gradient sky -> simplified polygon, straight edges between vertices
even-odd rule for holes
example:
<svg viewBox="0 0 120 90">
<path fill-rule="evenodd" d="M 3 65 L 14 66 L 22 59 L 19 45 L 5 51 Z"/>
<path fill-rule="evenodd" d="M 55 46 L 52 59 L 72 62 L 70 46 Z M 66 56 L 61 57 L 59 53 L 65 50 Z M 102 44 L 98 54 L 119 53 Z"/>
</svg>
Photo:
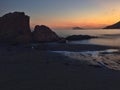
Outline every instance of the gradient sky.
<svg viewBox="0 0 120 90">
<path fill-rule="evenodd" d="M 50 26 L 52 28 L 69 28 L 75 26 L 80 26 L 84 28 L 100 28 L 110 24 L 112 24 L 119 21 L 120 19 L 120 0 L 0 0 L 0 16 L 1 16 L 9 12 L 19 11 L 23 11 L 28 15 L 31 17 L 31 26 L 32 28 L 37 24 L 41 25 L 42 24 Z"/>
</svg>

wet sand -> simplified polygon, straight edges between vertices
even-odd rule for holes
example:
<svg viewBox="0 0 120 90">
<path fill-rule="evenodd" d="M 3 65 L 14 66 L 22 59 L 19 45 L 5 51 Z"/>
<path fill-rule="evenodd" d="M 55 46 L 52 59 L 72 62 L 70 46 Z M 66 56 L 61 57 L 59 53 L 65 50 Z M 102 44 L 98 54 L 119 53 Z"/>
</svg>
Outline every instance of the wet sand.
<svg viewBox="0 0 120 90">
<path fill-rule="evenodd" d="M 47 45 L 50 47 L 45 47 L 44 45 L 33 49 L 27 46 L 28 47 L 17 47 L 9 46 L 11 47 L 1 46 L 0 49 L 0 90 L 120 90 L 120 84 L 119 86 L 120 80 L 120 71 L 111 70 L 107 68 L 101 67 L 90 66 L 75 59 L 67 57 L 63 55 L 51 52 L 49 51 L 54 49 L 57 50 L 65 50 L 76 51 L 80 50 L 83 51 L 88 50 L 103 49 L 114 48 L 112 47 L 97 46 L 81 45 L 75 45 L 77 46 L 71 45 L 73 46 L 68 45 L 58 46 L 61 48 L 52 48 L 55 47 L 59 47 L 55 45 Z"/>
<path fill-rule="evenodd" d="M 102 45 L 104 46 L 100 45 L 95 45 L 81 44 L 58 44 L 54 43 L 56 44 L 53 43 L 49 44 L 51 43 L 47 44 L 43 43 L 44 44 L 39 44 L 34 46 L 37 50 L 50 51 L 75 51 L 73 52 L 77 51 L 75 52 L 82 51 L 89 51 L 87 50 L 92 51 L 99 50 L 112 49 L 119 49 L 120 47 L 116 47 L 112 46 L 114 47 L 110 46 L 106 46 Z"/>
</svg>

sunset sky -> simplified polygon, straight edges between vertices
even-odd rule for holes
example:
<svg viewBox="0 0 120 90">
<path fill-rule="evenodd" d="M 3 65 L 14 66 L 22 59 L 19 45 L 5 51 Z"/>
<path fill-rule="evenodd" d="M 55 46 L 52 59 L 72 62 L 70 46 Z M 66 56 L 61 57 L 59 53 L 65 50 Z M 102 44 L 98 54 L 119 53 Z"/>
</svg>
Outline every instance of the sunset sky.
<svg viewBox="0 0 120 90">
<path fill-rule="evenodd" d="M 52 28 L 70 28 L 74 26 L 79 26 L 85 28 L 101 28 L 107 25 L 115 23 L 119 21 L 120 19 L 120 0 L 0 0 L 0 16 L 1 16 L 9 12 L 19 11 L 23 11 L 28 15 L 31 17 L 31 25 L 32 29 L 36 24 L 42 25 L 41 24 L 47 25 Z"/>
</svg>

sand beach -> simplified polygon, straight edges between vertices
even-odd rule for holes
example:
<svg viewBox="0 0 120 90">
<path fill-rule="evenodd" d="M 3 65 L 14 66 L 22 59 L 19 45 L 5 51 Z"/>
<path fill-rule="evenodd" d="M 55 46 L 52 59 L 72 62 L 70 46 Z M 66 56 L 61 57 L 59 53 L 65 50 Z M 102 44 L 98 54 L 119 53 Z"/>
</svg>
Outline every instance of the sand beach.
<svg viewBox="0 0 120 90">
<path fill-rule="evenodd" d="M 81 49 L 83 51 L 87 50 L 86 51 L 94 49 L 98 50 L 98 48 L 102 50 L 107 49 L 113 48 L 113 47 L 88 45 L 76 45 L 74 49 L 74 50 L 73 49 L 73 45 L 64 45 L 60 44 L 58 45 L 51 45 L 53 46 L 51 47 L 47 47 L 46 49 L 39 45 L 37 46 L 38 48 L 33 49 L 33 48 L 26 46 L 9 46 L 2 45 L 0 48 L 1 49 L 0 54 L 0 89 L 3 90 L 119 90 L 120 88 L 119 84 L 120 82 L 120 71 L 104 67 L 103 66 L 91 65 L 86 62 L 82 62 L 85 60 L 90 59 L 93 57 L 88 56 L 83 58 L 83 55 L 79 56 L 79 59 L 81 56 L 81 60 L 76 58 L 71 58 L 62 54 L 54 52 L 50 52 L 52 51 L 56 51 L 52 47 L 57 47 L 58 50 L 60 51 L 63 47 L 64 46 L 64 51 L 71 51 L 76 51 Z M 114 57 L 114 54 L 111 59 L 116 59 L 117 53 Z M 118 47 L 114 47 L 116 49 Z M 60 48 L 58 48 L 59 45 Z"/>
</svg>

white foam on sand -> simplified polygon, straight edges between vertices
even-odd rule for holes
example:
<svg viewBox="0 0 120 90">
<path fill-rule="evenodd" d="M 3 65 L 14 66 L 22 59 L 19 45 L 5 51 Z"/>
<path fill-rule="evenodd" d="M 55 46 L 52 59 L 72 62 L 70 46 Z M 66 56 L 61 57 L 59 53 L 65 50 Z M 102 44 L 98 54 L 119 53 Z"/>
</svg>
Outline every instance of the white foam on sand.
<svg viewBox="0 0 120 90">
<path fill-rule="evenodd" d="M 92 65 L 104 67 L 110 68 L 108 69 L 120 70 L 120 52 L 119 54 L 120 51 L 117 49 L 106 49 L 108 50 L 94 51 L 90 51 L 78 52 L 64 51 L 53 51 L 51 52 L 59 53 L 68 57 L 71 58 L 79 60 L 82 62 L 86 62 L 87 64 Z"/>
</svg>

